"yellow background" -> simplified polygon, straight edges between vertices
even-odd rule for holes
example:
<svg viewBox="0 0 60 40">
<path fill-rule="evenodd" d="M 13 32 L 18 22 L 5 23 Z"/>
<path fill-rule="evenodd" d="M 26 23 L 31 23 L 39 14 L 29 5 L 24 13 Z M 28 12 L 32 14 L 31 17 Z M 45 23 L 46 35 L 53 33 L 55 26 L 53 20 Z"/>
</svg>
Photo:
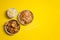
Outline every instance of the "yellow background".
<svg viewBox="0 0 60 40">
<path fill-rule="evenodd" d="M 0 40 L 60 40 L 60 1 L 58 0 L 0 0 Z M 21 12 L 23 10 L 31 10 L 33 12 L 34 16 L 34 18 L 32 22 L 26 26 L 20 25 L 20 27 L 21 27 L 19 32 L 13 36 L 10 36 L 6 34 L 4 30 L 4 26 L 5 22 L 6 22 L 11 19 L 8 18 L 7 18 L 6 14 L 6 10 L 10 9 L 8 8 L 15 8 L 19 11 L 17 12 Z M 12 19 L 16 19 L 17 21 L 17 17 L 13 18 Z"/>
</svg>

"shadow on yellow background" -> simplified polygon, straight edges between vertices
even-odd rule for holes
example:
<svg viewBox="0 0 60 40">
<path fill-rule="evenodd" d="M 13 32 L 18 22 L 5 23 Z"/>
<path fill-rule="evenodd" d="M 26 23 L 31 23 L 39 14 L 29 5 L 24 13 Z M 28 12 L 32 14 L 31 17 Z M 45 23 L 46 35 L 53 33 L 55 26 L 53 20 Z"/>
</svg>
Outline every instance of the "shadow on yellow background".
<svg viewBox="0 0 60 40">
<path fill-rule="evenodd" d="M 0 0 L 0 40 L 60 40 L 60 0 Z M 10 8 L 15 8 L 19 11 L 17 12 L 21 12 L 23 10 L 31 10 L 32 11 L 34 15 L 34 19 L 33 20 L 31 24 L 30 22 L 30 24 L 26 26 L 20 25 L 20 31 L 16 34 L 14 36 L 10 36 L 6 34 L 4 30 L 4 26 L 3 26 L 5 23 L 6 22 L 9 20 L 11 20 L 6 17 L 6 13 L 5 13 L 7 9 L 9 9 Z M 17 20 L 17 17 L 14 17 L 16 18 L 12 18 L 15 19 Z"/>
</svg>

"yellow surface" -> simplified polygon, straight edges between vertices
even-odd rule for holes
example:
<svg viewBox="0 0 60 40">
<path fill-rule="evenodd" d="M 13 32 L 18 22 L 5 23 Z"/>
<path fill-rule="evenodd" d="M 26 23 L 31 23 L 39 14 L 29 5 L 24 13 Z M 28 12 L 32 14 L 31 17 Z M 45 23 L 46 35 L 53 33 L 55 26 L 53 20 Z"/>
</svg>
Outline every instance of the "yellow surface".
<svg viewBox="0 0 60 40">
<path fill-rule="evenodd" d="M 0 0 L 0 40 L 60 40 L 60 1 L 58 0 Z M 32 11 L 34 15 L 34 19 L 33 20 L 29 25 L 25 26 L 21 25 L 20 31 L 16 34 L 14 36 L 10 36 L 6 34 L 4 30 L 4 26 L 5 22 L 6 22 L 11 19 L 7 18 L 6 14 L 6 10 L 10 8 L 15 8 L 19 11 L 17 12 L 21 12 L 22 10 L 26 10 L 27 9 Z M 17 19 L 17 17 L 16 17 L 12 19 Z"/>
</svg>

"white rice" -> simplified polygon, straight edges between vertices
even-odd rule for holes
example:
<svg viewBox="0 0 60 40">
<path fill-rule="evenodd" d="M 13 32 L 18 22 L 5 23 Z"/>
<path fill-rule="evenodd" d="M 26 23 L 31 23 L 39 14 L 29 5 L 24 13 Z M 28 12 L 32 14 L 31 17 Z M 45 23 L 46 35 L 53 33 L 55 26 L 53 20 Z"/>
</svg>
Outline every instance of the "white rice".
<svg viewBox="0 0 60 40">
<path fill-rule="evenodd" d="M 11 18 L 15 17 L 18 13 L 16 9 L 14 8 L 10 8 L 9 10 L 8 8 L 7 15 L 10 19 Z"/>
</svg>

